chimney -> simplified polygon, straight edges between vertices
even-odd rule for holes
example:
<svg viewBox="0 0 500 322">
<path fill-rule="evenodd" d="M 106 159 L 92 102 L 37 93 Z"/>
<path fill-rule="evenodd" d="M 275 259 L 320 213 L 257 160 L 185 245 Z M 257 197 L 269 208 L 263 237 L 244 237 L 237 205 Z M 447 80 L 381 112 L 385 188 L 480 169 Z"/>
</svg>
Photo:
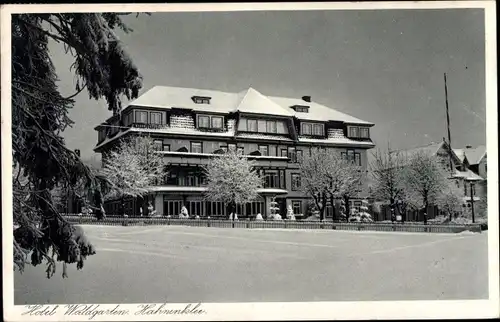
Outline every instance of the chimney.
<svg viewBox="0 0 500 322">
<path fill-rule="evenodd" d="M 302 99 L 306 102 L 311 102 L 311 96 L 302 96 Z"/>
<path fill-rule="evenodd" d="M 466 147 L 467 149 L 471 149 L 473 147 L 471 145 L 467 145 Z"/>
</svg>

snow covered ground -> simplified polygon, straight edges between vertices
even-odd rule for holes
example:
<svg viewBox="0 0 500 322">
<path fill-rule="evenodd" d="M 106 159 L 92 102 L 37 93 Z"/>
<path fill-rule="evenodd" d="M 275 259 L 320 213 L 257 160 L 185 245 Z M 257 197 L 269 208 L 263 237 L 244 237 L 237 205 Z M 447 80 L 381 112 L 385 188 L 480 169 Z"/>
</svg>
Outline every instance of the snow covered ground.
<svg viewBox="0 0 500 322">
<path fill-rule="evenodd" d="M 438 234 L 341 231 L 209 228 L 173 226 L 140 227 L 84 226 L 86 232 L 95 245 L 98 253 L 87 260 L 83 271 L 77 271 L 73 266 L 68 270 L 69 278 L 63 280 L 60 275 L 61 268 L 51 280 L 46 279 L 43 267 L 36 268 L 28 267 L 23 275 L 15 274 L 15 303 L 104 303 L 173 302 L 300 301 L 480 299 L 488 297 L 487 272 L 487 234 Z"/>
</svg>

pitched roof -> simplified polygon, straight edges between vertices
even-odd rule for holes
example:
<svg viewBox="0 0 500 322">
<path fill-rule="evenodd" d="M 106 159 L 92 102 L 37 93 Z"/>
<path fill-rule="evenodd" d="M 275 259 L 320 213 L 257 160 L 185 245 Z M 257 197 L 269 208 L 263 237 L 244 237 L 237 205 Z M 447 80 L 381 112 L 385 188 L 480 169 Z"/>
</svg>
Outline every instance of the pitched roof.
<svg viewBox="0 0 500 322">
<path fill-rule="evenodd" d="M 419 152 L 423 152 L 431 155 L 435 155 L 443 145 L 445 143 L 442 141 L 438 143 L 431 143 L 427 145 L 406 149 L 399 150 L 397 151 L 407 155 L 410 156 L 414 154 Z"/>
<path fill-rule="evenodd" d="M 154 107 L 167 109 L 176 108 L 185 108 L 200 111 L 226 113 L 239 111 L 249 113 L 263 114 L 285 116 L 295 116 L 300 119 L 324 121 L 329 120 L 350 123 L 365 124 L 372 127 L 373 123 L 362 120 L 315 102 L 306 102 L 301 99 L 265 96 L 256 90 L 252 88 L 236 93 L 232 93 L 213 90 L 189 88 L 164 86 L 155 86 L 147 91 L 135 100 L 129 103 L 129 106 L 135 106 Z M 192 99 L 193 96 L 211 97 L 210 104 L 196 104 Z M 304 105 L 309 106 L 309 113 L 297 112 L 290 107 L 296 105 Z"/>
<path fill-rule="evenodd" d="M 485 179 L 476 174 L 472 171 L 468 169 L 464 170 L 466 171 L 460 171 L 456 170 L 454 175 L 452 176 L 456 177 L 463 178 L 466 180 L 471 181 L 482 181 Z"/>
<path fill-rule="evenodd" d="M 466 157 L 463 149 L 453 149 L 454 152 L 460 160 L 462 162 L 464 161 Z"/>
<path fill-rule="evenodd" d="M 474 148 L 467 148 L 463 149 L 463 154 L 464 152 L 465 156 L 469 162 L 469 164 L 473 165 L 477 164 L 483 159 L 486 154 L 486 146 L 478 146 Z"/>
<path fill-rule="evenodd" d="M 270 99 L 276 102 L 280 105 L 285 108 L 289 108 L 297 118 L 305 120 L 337 120 L 349 123 L 364 124 L 369 125 L 373 125 L 373 123 L 362 120 L 323 105 L 316 102 L 306 102 L 301 99 L 292 98 L 276 97 L 270 97 Z M 297 105 L 309 106 L 309 112 L 296 112 L 289 107 Z"/>
</svg>

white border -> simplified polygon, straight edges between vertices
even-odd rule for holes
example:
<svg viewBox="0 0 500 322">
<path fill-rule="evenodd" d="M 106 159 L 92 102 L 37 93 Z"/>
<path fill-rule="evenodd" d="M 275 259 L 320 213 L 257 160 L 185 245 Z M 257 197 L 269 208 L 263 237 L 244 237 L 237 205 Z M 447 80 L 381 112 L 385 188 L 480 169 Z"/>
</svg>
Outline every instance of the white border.
<svg viewBox="0 0 500 322">
<path fill-rule="evenodd" d="M 224 11 L 285 10 L 340 10 L 422 9 L 467 8 L 485 8 L 487 139 L 488 160 L 490 165 L 488 174 L 489 224 L 488 238 L 489 252 L 489 300 L 466 301 L 350 302 L 330 302 L 272 303 L 202 304 L 202 308 L 209 313 L 202 315 L 137 316 L 131 315 L 119 317 L 111 315 L 94 317 L 94 321 L 143 320 L 258 320 L 367 319 L 441 319 L 490 318 L 499 317 L 500 311 L 499 305 L 498 202 L 498 131 L 497 127 L 496 30 L 495 1 L 453 1 L 409 2 L 333 3 L 274 3 L 196 4 L 120 4 L 106 5 L 102 4 L 82 5 L 71 4 L 55 5 L 9 5 L 1 7 L 1 78 L 2 82 L 1 101 L 2 196 L 3 230 L 3 279 L 4 319 L 10 321 L 51 321 L 90 320 L 84 316 L 66 316 L 59 314 L 44 317 L 24 316 L 19 315 L 25 310 L 24 306 L 13 306 L 13 269 L 12 228 L 12 216 L 7 215 L 12 212 L 12 190 L 11 179 L 12 171 L 10 91 L 5 89 L 10 87 L 11 72 L 10 41 L 10 14 L 15 13 L 42 12 L 111 12 L 167 12 Z M 137 310 L 137 305 L 120 304 L 121 309 Z M 176 309 L 185 307 L 186 304 L 168 304 L 169 308 Z M 101 305 L 100 309 L 111 309 L 117 305 Z M 62 305 L 57 312 L 65 312 Z M 55 306 L 46 306 L 50 309 Z"/>
</svg>

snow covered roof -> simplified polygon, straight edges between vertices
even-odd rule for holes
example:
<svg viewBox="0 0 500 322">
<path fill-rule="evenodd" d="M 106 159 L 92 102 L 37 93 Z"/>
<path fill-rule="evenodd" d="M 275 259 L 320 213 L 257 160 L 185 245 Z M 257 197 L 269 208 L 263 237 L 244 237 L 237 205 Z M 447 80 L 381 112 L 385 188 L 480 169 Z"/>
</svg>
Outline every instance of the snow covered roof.
<svg viewBox="0 0 500 322">
<path fill-rule="evenodd" d="M 468 181 L 482 181 L 485 179 L 476 174 L 472 171 L 468 169 L 467 169 L 464 171 L 455 170 L 455 174 L 452 176 L 459 178 L 463 178 Z"/>
<path fill-rule="evenodd" d="M 341 112 L 316 102 L 305 102 L 304 100 L 295 98 L 273 97 L 269 98 L 274 101 L 284 108 L 289 108 L 298 119 L 307 120 L 322 120 L 341 121 L 347 123 L 364 124 L 369 126 L 373 125 L 373 123 L 365 121 Z M 309 106 L 308 112 L 296 112 L 290 107 L 296 105 Z"/>
<path fill-rule="evenodd" d="M 426 153 L 432 155 L 436 155 L 440 148 L 443 146 L 444 142 L 443 141 L 438 143 L 433 143 L 426 145 L 412 148 L 404 150 L 399 150 L 399 152 L 401 152 L 405 154 L 406 155 L 410 156 L 416 153 L 421 152 Z"/>
<path fill-rule="evenodd" d="M 284 136 L 267 134 L 253 133 L 240 133 L 235 137 L 238 138 L 257 139 L 275 140 L 280 141 L 293 141 L 293 140 L 289 138 Z"/>
<path fill-rule="evenodd" d="M 369 141 L 359 141 L 350 139 L 346 137 L 330 137 L 326 139 L 319 139 L 309 138 L 299 137 L 298 141 L 302 143 L 316 143 L 338 145 L 348 145 L 352 146 L 354 145 L 370 147 L 374 147 L 375 145 L 373 142 Z"/>
<path fill-rule="evenodd" d="M 453 151 L 457 151 L 463 155 L 464 158 L 465 156 L 471 165 L 479 164 L 486 154 L 486 146 L 482 145 L 484 146 L 478 146 L 474 148 L 456 149 Z"/>
<path fill-rule="evenodd" d="M 266 96 L 252 88 L 236 93 L 232 93 L 213 90 L 189 88 L 164 86 L 155 86 L 130 103 L 129 106 L 138 106 L 162 108 L 166 109 L 177 108 L 183 108 L 206 112 L 228 113 L 238 111 L 246 113 L 250 113 L 283 116 L 288 117 L 294 116 L 300 119 L 307 120 L 328 121 L 339 121 L 348 123 L 365 124 L 372 127 L 373 123 L 362 120 L 336 110 L 316 102 L 306 102 L 301 99 L 270 96 Z M 210 97 L 210 104 L 197 104 L 192 100 L 192 96 Z M 291 107 L 295 105 L 309 106 L 308 113 L 301 112 L 297 112 Z"/>
</svg>

